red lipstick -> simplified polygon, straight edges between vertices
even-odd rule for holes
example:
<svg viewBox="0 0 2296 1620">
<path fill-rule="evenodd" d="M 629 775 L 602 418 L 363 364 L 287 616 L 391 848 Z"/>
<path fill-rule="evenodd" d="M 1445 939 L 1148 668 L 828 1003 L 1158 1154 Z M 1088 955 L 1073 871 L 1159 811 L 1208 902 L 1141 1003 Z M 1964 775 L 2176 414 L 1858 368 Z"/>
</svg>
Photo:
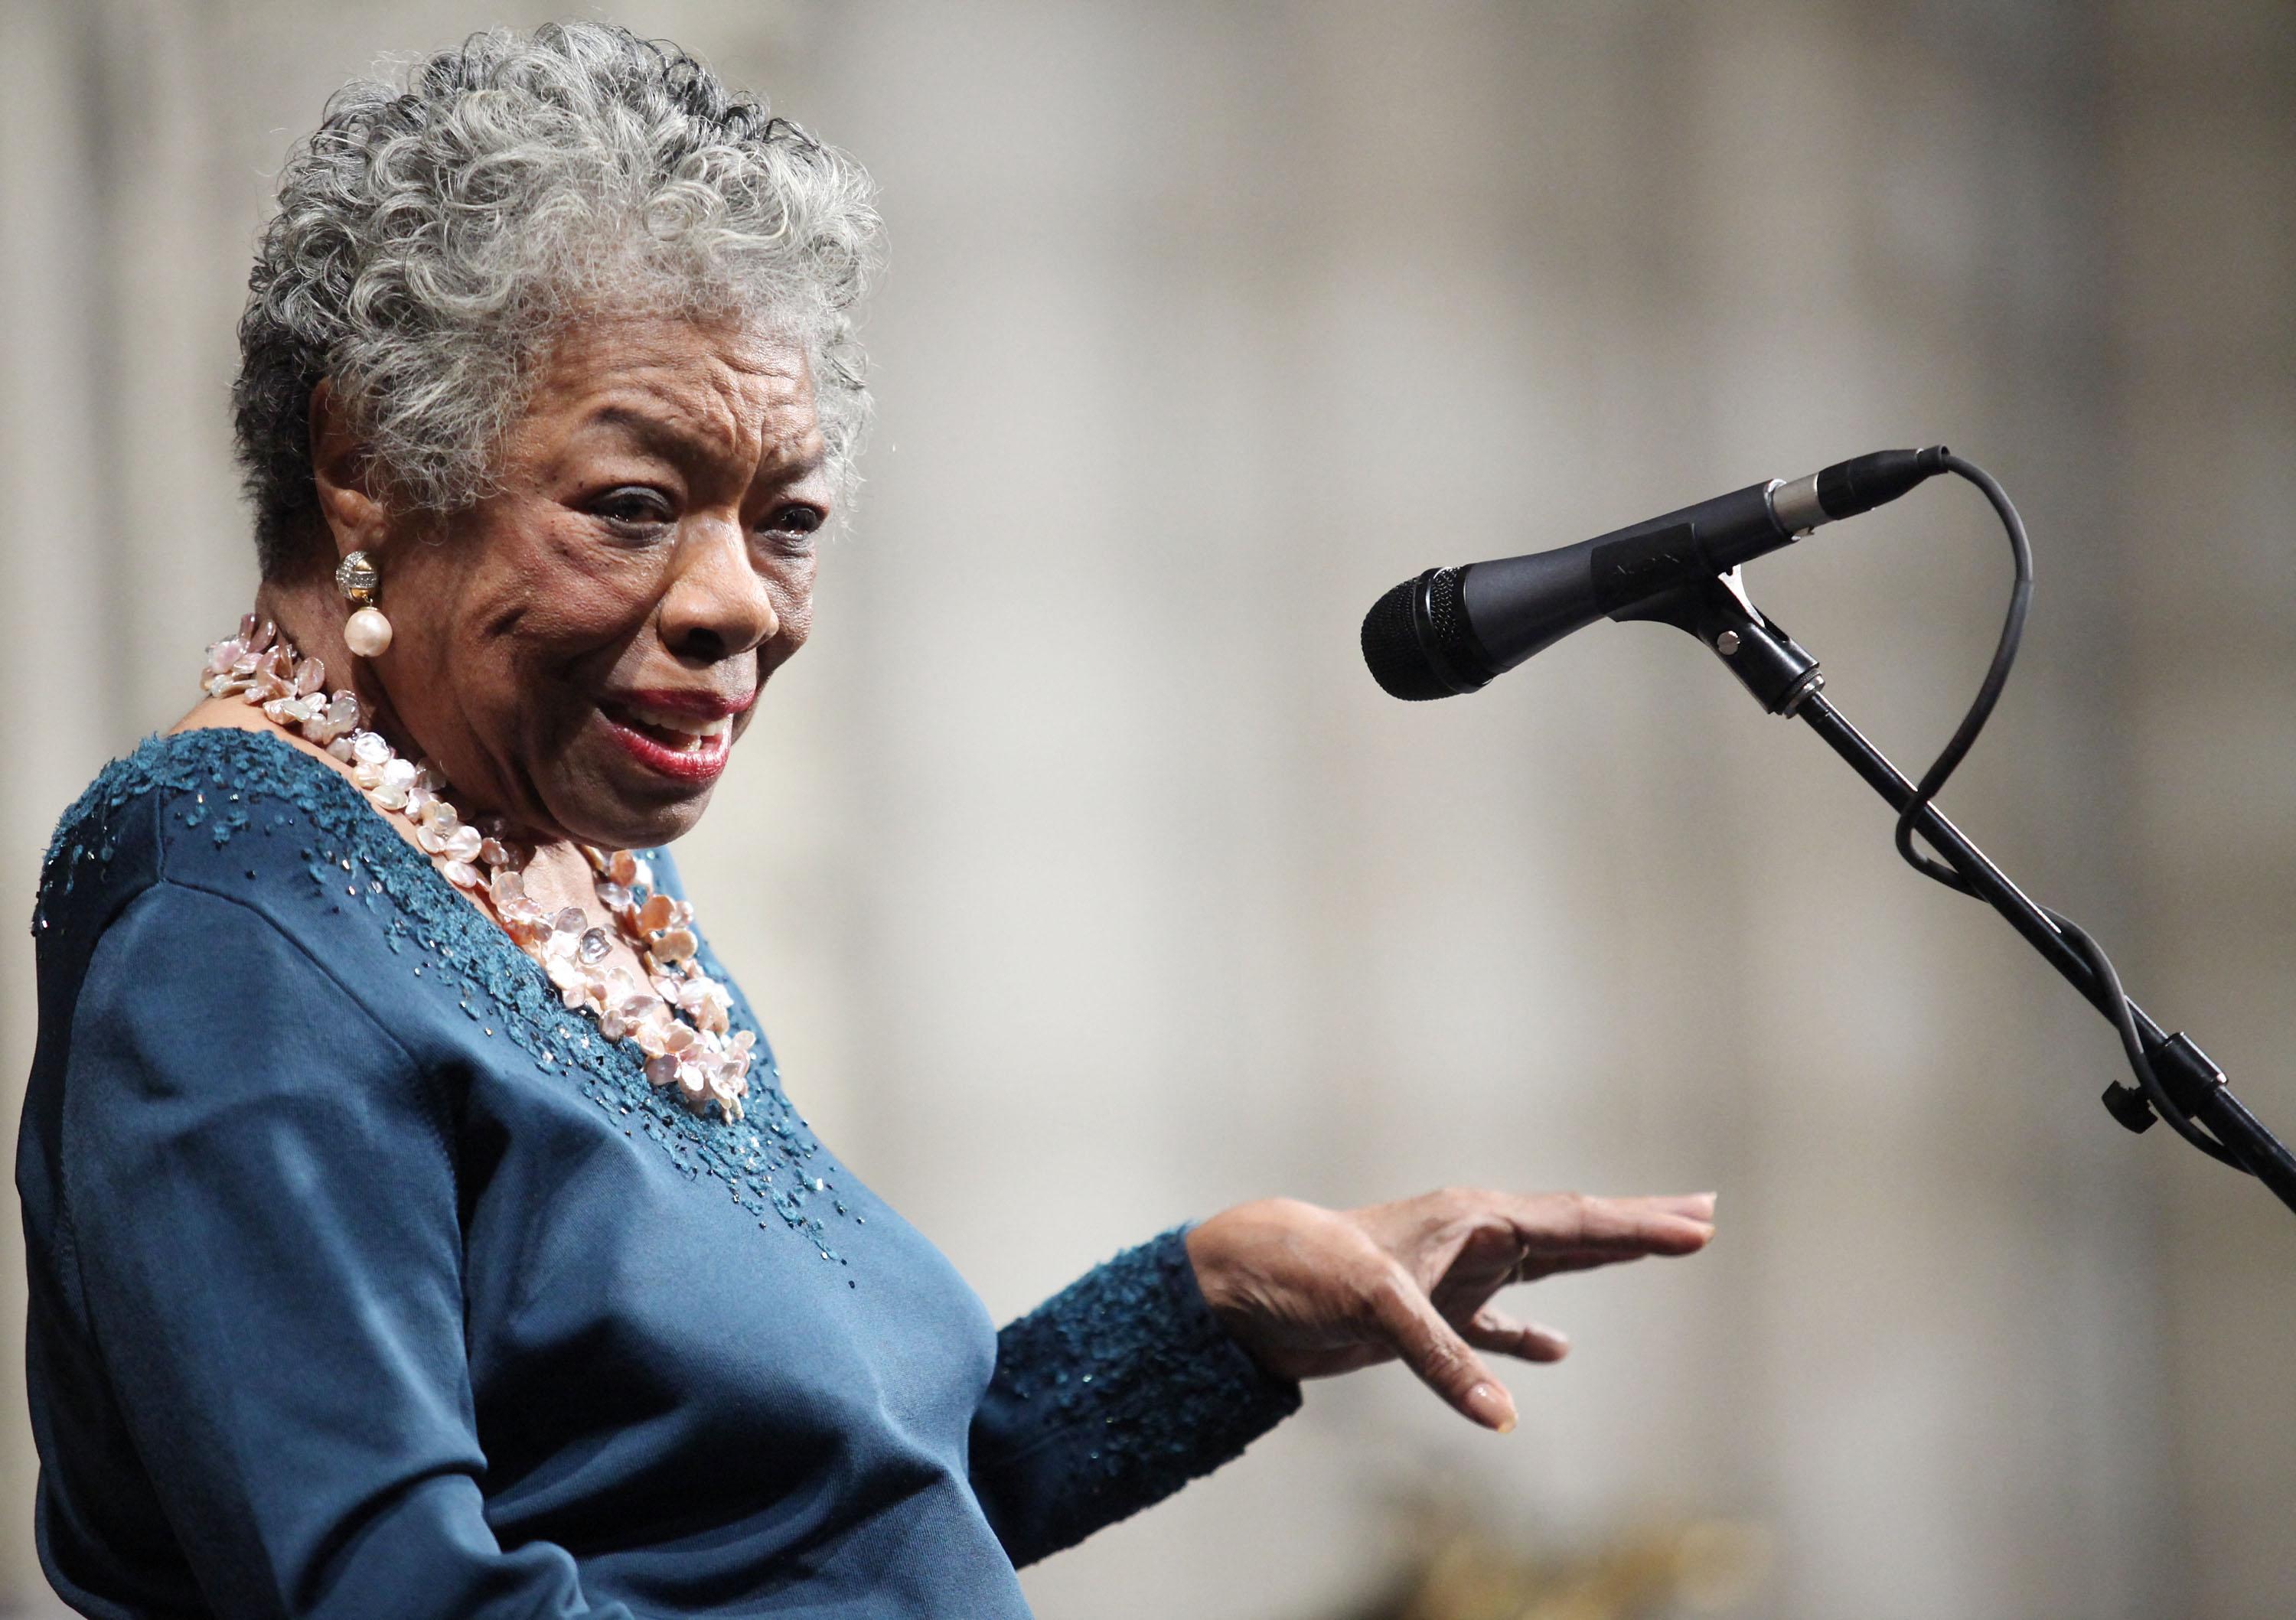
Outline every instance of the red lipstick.
<svg viewBox="0 0 2296 1620">
<path fill-rule="evenodd" d="M 750 692 L 737 699 L 706 691 L 693 689 L 635 690 L 606 700 L 608 703 L 650 708 L 705 721 L 737 716 L 754 706 L 760 690 L 753 687 Z"/>
<path fill-rule="evenodd" d="M 640 765 L 679 781 L 698 785 L 713 781 L 723 772 L 730 753 L 734 718 L 755 704 L 755 690 L 738 699 L 692 688 L 634 691 L 601 700 L 597 712 L 609 732 Z M 716 728 L 702 733 L 672 721 L 696 723 Z"/>
</svg>

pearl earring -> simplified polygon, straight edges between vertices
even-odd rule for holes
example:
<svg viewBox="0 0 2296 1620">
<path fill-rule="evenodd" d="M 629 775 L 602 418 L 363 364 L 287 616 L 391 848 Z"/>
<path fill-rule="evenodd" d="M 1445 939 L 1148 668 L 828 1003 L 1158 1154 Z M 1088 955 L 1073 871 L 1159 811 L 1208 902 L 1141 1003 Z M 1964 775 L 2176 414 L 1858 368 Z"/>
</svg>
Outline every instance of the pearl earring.
<svg viewBox="0 0 2296 1620">
<path fill-rule="evenodd" d="M 335 573 L 335 581 L 343 596 L 357 607 L 344 626 L 344 639 L 352 654 L 369 659 L 380 657 L 391 644 L 393 626 L 373 602 L 380 582 L 380 570 L 364 551 L 355 551 L 343 559 Z"/>
</svg>

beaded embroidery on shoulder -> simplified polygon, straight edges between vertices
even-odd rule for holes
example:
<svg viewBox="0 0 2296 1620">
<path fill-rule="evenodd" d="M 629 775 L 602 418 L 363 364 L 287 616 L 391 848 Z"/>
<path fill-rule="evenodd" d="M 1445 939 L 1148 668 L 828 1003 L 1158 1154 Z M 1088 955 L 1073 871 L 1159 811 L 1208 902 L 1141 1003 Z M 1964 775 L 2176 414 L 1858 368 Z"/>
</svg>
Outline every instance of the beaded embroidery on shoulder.
<svg viewBox="0 0 2296 1620">
<path fill-rule="evenodd" d="M 460 1007 L 478 1027 L 519 1048 L 542 1071 L 563 1076 L 601 1108 L 656 1142 L 690 1177 L 716 1176 L 765 1229 L 782 1224 L 804 1235 L 827 1260 L 845 1263 L 832 1243 L 828 1218 L 849 1214 L 831 1178 L 835 1167 L 782 1091 L 777 1067 L 758 1035 L 763 1072 L 748 1117 L 735 1125 L 694 1114 L 647 1083 L 643 1055 L 628 1043 L 606 1041 L 589 1019 L 567 1009 L 539 965 L 459 893 L 336 772 L 269 733 L 220 727 L 147 738 L 133 753 L 109 763 L 60 821 L 43 870 L 33 931 L 45 932 L 51 912 L 69 903 L 83 867 L 111 863 L 124 819 L 146 795 L 159 794 L 178 835 L 201 830 L 219 847 L 246 834 L 299 839 L 281 866 L 300 871 L 337 908 L 357 907 L 373 917 L 390 952 L 457 991 Z M 756 1029 L 738 995 L 730 1014 L 740 1027 Z M 703 943 L 712 974 L 723 972 Z"/>
</svg>

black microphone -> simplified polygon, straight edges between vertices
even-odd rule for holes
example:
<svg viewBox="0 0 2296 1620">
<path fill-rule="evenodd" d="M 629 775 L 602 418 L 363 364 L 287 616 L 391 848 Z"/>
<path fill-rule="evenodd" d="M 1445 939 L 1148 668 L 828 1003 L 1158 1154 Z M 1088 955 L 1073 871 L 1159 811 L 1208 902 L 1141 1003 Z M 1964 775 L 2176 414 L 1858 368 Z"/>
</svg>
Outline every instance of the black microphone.
<svg viewBox="0 0 2296 1620">
<path fill-rule="evenodd" d="M 1792 482 L 1771 479 L 1565 548 L 1426 572 L 1382 595 L 1364 619 L 1361 635 L 1365 661 L 1382 688 L 1396 698 L 1421 701 L 1472 691 L 1570 633 L 1605 615 L 1620 620 L 1669 590 L 1729 570 L 1799 539 L 1824 523 L 1862 513 L 1906 493 L 1943 468 L 1946 446 L 1863 454 Z"/>
</svg>

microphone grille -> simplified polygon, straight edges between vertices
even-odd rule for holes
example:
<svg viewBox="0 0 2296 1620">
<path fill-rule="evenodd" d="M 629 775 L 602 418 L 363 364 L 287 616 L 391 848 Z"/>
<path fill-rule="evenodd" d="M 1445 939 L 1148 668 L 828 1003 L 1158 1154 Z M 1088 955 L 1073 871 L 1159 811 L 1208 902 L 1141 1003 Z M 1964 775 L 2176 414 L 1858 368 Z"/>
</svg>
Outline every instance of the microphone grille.
<svg viewBox="0 0 2296 1620">
<path fill-rule="evenodd" d="M 1366 615 L 1361 629 L 1362 651 L 1368 669 L 1380 686 L 1391 696 L 1406 700 L 1427 700 L 1455 695 L 1458 689 L 1440 675 L 1419 642 L 1414 619 L 1413 599 L 1426 576 L 1398 585 L 1380 597 Z M 1459 612 L 1455 569 L 1431 570 L 1437 577 L 1431 605 L 1437 616 L 1456 618 Z"/>
<path fill-rule="evenodd" d="M 1463 569 L 1454 568 L 1435 569 L 1430 579 L 1427 600 L 1428 617 L 1439 659 L 1458 663 L 1469 638 L 1460 582 Z"/>
</svg>

